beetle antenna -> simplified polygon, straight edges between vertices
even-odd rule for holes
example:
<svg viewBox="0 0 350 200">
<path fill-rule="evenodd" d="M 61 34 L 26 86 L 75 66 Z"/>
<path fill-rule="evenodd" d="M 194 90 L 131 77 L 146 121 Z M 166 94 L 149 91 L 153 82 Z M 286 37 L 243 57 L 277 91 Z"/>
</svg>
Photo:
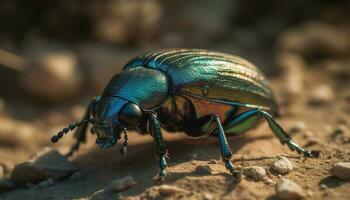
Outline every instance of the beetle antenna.
<svg viewBox="0 0 350 200">
<path fill-rule="evenodd" d="M 63 130 L 59 132 L 51 138 L 51 142 L 53 143 L 57 143 L 62 137 L 70 131 L 71 131 L 77 128 L 83 124 L 90 122 L 93 123 L 94 121 L 93 119 L 89 119 L 87 120 L 83 120 L 79 122 L 74 122 L 76 123 L 71 124 L 63 129 Z"/>
<path fill-rule="evenodd" d="M 124 141 L 123 145 L 120 150 L 120 153 L 123 155 L 127 154 L 128 139 L 128 135 L 127 130 L 126 128 L 123 129 L 124 137 Z"/>
</svg>

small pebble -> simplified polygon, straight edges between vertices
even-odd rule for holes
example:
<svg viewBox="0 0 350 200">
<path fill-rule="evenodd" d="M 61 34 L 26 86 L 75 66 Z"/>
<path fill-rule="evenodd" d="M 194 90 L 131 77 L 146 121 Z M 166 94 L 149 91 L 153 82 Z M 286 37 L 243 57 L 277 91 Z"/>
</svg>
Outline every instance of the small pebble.
<svg viewBox="0 0 350 200">
<path fill-rule="evenodd" d="M 14 182 L 10 179 L 6 178 L 0 178 L 0 192 L 2 191 L 6 191 L 14 189 L 16 186 Z"/>
<path fill-rule="evenodd" d="M 314 192 L 313 192 L 309 190 L 306 192 L 306 194 L 309 198 L 310 197 L 314 196 Z"/>
<path fill-rule="evenodd" d="M 306 124 L 304 122 L 300 121 L 298 122 L 293 126 L 291 127 L 289 131 L 291 134 L 296 133 L 302 132 L 305 131 L 306 127 Z"/>
<path fill-rule="evenodd" d="M 292 181 L 286 178 L 282 178 L 276 183 L 275 187 L 276 197 L 277 195 L 278 199 L 287 200 L 291 200 L 304 199 L 306 195 L 305 196 L 305 192 L 299 185 Z"/>
<path fill-rule="evenodd" d="M 275 184 L 275 182 L 271 179 L 267 177 L 263 177 L 263 179 L 262 179 L 265 184 L 270 185 Z"/>
<path fill-rule="evenodd" d="M 33 157 L 32 159 L 26 162 L 17 164 L 14 168 L 11 174 L 11 178 L 16 182 L 21 183 L 27 183 L 29 182 L 34 183 L 38 183 L 47 179 L 52 178 L 57 179 L 61 179 L 66 177 L 76 170 L 76 168 L 71 161 L 69 161 L 66 157 L 62 155 L 58 152 L 49 148 L 46 148 Z"/>
<path fill-rule="evenodd" d="M 251 166 L 253 167 L 248 167 L 243 169 L 243 174 L 247 176 L 248 177 L 252 178 L 256 180 L 260 180 L 267 174 L 265 169 L 261 167 L 257 166 Z"/>
<path fill-rule="evenodd" d="M 205 192 L 203 196 L 204 200 L 210 200 L 214 199 L 214 196 L 210 193 Z"/>
<path fill-rule="evenodd" d="M 159 191 L 159 193 L 160 193 L 164 195 L 171 195 L 177 193 L 189 193 L 189 191 L 176 186 L 173 186 L 164 184 L 160 186 L 156 186 L 155 189 Z"/>
<path fill-rule="evenodd" d="M 321 184 L 320 187 L 323 191 L 324 190 L 328 189 L 327 185 L 323 184 Z"/>
<path fill-rule="evenodd" d="M 137 183 L 135 179 L 130 175 L 128 175 L 124 177 L 113 181 L 111 183 L 111 187 L 112 191 L 117 192 L 119 192 L 127 189 L 131 187 Z"/>
<path fill-rule="evenodd" d="M 282 156 L 278 156 L 278 159 L 274 161 L 271 165 L 271 169 L 276 172 L 283 175 L 288 173 L 293 170 L 293 165 L 286 157 Z"/>
<path fill-rule="evenodd" d="M 350 179 L 350 162 L 338 162 L 340 163 L 336 163 L 330 170 L 330 173 L 336 177 L 345 180 Z"/>
<path fill-rule="evenodd" d="M 330 103 L 335 97 L 334 93 L 332 89 L 329 85 L 321 85 L 317 87 L 312 91 L 311 90 L 311 95 L 309 100 L 310 104 L 315 105 L 321 104 Z"/>
<path fill-rule="evenodd" d="M 210 166 L 206 165 L 200 165 L 196 167 L 195 171 L 197 174 L 204 175 L 211 175 L 212 173 L 212 168 L 211 170 Z"/>
</svg>

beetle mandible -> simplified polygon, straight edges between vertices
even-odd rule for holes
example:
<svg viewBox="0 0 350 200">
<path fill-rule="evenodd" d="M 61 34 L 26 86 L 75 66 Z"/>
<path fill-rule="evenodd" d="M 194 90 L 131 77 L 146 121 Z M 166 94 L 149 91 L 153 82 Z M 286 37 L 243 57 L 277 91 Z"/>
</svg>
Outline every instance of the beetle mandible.
<svg viewBox="0 0 350 200">
<path fill-rule="evenodd" d="M 160 172 L 159 177 L 164 179 L 166 166 L 166 148 L 161 129 L 171 132 L 183 132 L 194 138 L 199 138 L 211 135 L 218 138 L 222 159 L 226 167 L 236 178 L 239 174 L 231 160 L 232 154 L 225 136 L 234 136 L 243 133 L 259 124 L 263 118 L 267 121 L 272 131 L 282 144 L 286 144 L 290 149 L 308 157 L 319 157 L 319 151 L 311 151 L 304 149 L 292 141 L 290 137 L 276 121 L 273 116 L 276 116 L 278 109 L 271 89 L 263 73 L 251 63 L 239 57 L 224 53 L 197 49 L 171 49 L 145 54 L 135 58 L 125 65 L 122 71 L 114 76 L 103 91 L 102 95 L 94 98 L 88 107 L 82 121 L 70 125 L 52 137 L 51 141 L 55 143 L 67 133 L 77 127 L 74 135 L 77 141 L 72 147 L 68 155 L 72 155 L 78 149 L 81 142 L 85 142 L 88 122 L 92 124 L 91 132 L 97 134 L 96 144 L 102 148 L 112 147 L 124 134 L 124 142 L 121 149 L 122 154 L 126 153 L 128 142 L 127 130 L 135 130 L 143 134 L 148 133 L 153 137 L 159 161 Z"/>
</svg>

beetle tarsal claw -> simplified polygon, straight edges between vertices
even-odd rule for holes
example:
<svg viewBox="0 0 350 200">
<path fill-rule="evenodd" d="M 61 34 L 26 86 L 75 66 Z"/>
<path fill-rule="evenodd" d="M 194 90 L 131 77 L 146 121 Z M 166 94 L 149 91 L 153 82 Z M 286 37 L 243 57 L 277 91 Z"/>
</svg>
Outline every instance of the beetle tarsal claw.
<svg viewBox="0 0 350 200">
<path fill-rule="evenodd" d="M 235 180 L 233 181 L 237 182 L 240 182 L 242 177 L 242 170 L 235 169 L 231 171 L 231 173 Z"/>
</svg>

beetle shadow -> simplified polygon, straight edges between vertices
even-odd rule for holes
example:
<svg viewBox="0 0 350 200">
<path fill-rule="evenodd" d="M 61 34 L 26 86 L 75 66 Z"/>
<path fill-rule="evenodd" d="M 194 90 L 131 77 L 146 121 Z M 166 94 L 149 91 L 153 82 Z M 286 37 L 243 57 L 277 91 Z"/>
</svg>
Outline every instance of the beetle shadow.
<svg viewBox="0 0 350 200">
<path fill-rule="evenodd" d="M 128 150 L 128 154 L 124 156 L 120 155 L 119 150 L 120 146 L 108 149 L 93 148 L 85 153 L 80 153 L 74 160 L 85 176 L 87 181 L 93 180 L 97 185 L 95 191 L 100 188 L 109 184 L 112 180 L 120 178 L 131 173 L 134 178 L 139 182 L 136 186 L 124 191 L 122 195 L 129 196 L 133 196 L 138 195 L 156 184 L 152 179 L 159 171 L 157 160 L 155 158 L 155 150 L 153 142 L 149 136 L 142 136 L 131 134 L 135 136 L 130 136 L 130 141 L 138 140 L 143 142 L 134 144 L 130 143 Z M 194 159 L 206 161 L 213 159 L 221 159 L 218 139 L 214 138 L 195 140 L 189 138 L 185 138 L 180 134 L 181 137 L 175 137 L 175 139 L 168 140 L 169 133 L 165 136 L 167 148 L 169 152 L 168 166 L 174 167 L 180 164 Z M 238 137 L 228 138 L 229 143 L 233 154 L 237 153 L 244 145 L 256 140 L 269 139 L 273 136 L 247 137 L 244 135 Z M 186 177 L 198 177 L 203 176 L 197 174 L 193 171 L 184 173 L 172 172 L 165 180 L 164 184 L 170 184 Z M 226 190 L 228 192 L 234 190 L 236 186 L 233 182 L 232 176 L 228 173 L 217 174 L 213 176 L 224 176 L 227 187 Z"/>
</svg>

